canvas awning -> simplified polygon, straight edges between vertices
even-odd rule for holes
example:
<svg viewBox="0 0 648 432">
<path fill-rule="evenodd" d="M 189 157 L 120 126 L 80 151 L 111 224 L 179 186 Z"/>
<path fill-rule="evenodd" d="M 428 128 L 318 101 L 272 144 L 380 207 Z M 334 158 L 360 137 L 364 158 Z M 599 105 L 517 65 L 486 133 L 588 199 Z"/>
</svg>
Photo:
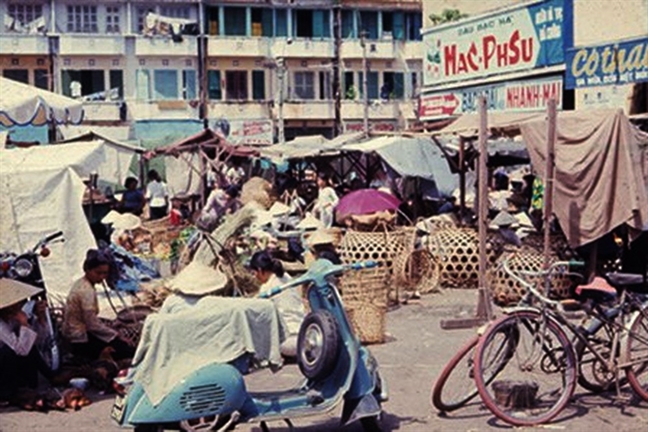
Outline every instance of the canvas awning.
<svg viewBox="0 0 648 432">
<path fill-rule="evenodd" d="M 641 230 L 648 219 L 648 175 L 645 149 L 648 144 L 648 135 L 633 127 L 622 110 L 560 111 L 557 116 L 557 138 L 555 150 L 555 170 L 554 211 L 572 247 L 581 246 L 602 237 L 620 225 L 626 224 L 635 230 Z M 491 132 L 504 131 L 513 134 L 520 133 L 529 153 L 534 169 L 544 177 L 548 127 L 545 113 L 488 113 L 488 127 Z M 439 135 L 458 134 L 474 137 L 479 127 L 479 115 L 468 114 L 461 117 L 454 123 L 438 132 Z"/>
<path fill-rule="evenodd" d="M 379 157 L 401 176 L 406 177 L 417 177 L 435 181 L 439 191 L 449 194 L 457 187 L 457 178 L 451 172 L 442 152 L 427 138 L 415 138 L 399 136 L 383 136 L 362 142 L 343 145 L 338 149 L 343 152 L 349 152 L 353 151 L 367 153 L 375 152 Z"/>
<path fill-rule="evenodd" d="M 79 101 L 29 85 L 6 78 L 0 76 L 0 125 L 7 127 L 16 125 L 20 126 L 31 125 L 40 126 L 52 121 L 59 124 L 68 123 L 78 124 L 82 122 L 84 115 L 83 104 Z"/>
<path fill-rule="evenodd" d="M 154 155 L 177 156 L 184 152 L 196 152 L 202 149 L 220 149 L 232 156 L 241 157 L 259 157 L 259 148 L 244 146 L 235 146 L 230 144 L 220 135 L 211 129 L 203 129 L 202 131 L 174 143 L 168 146 L 156 148 L 154 151 Z"/>
</svg>

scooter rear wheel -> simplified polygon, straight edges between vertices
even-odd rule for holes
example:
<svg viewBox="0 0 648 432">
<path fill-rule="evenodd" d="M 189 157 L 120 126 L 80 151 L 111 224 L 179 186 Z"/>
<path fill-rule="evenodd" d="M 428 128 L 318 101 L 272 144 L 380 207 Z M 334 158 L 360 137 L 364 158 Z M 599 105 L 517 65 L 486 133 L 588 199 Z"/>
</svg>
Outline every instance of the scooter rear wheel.
<svg viewBox="0 0 648 432">
<path fill-rule="evenodd" d="M 337 323 L 334 316 L 329 311 L 319 310 L 308 314 L 305 318 L 300 328 L 298 339 L 298 349 L 297 351 L 299 367 L 303 375 L 311 379 L 322 379 L 328 376 L 334 368 L 337 362 L 337 356 L 340 340 Z"/>
</svg>

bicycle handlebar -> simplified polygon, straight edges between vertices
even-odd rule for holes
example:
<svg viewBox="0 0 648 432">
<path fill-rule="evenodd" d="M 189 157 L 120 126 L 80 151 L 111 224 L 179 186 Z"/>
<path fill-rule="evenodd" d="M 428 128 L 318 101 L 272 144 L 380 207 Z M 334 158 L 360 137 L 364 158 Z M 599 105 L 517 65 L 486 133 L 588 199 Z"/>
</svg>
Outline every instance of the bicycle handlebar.
<svg viewBox="0 0 648 432">
<path fill-rule="evenodd" d="M 340 274 L 346 271 L 353 270 L 359 270 L 373 268 L 378 266 L 377 261 L 370 261 L 356 262 L 351 264 L 337 265 L 333 264 L 329 261 L 324 259 L 318 259 L 306 273 L 284 285 L 272 288 L 267 292 L 258 295 L 259 298 L 268 299 L 290 288 L 307 283 L 316 282 L 320 282 L 332 275 L 336 274 Z"/>
</svg>

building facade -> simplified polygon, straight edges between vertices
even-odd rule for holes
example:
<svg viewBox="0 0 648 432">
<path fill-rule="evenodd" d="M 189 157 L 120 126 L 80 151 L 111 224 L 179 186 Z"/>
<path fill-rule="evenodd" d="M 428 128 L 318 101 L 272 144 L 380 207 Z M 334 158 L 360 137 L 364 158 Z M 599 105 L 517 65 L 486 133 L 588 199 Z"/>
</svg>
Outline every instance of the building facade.
<svg viewBox="0 0 648 432">
<path fill-rule="evenodd" d="M 0 67 L 2 75 L 84 100 L 87 123 L 107 125 L 131 123 L 132 138 L 164 142 L 198 131 L 206 125 L 220 127 L 234 142 L 265 145 L 282 138 L 318 133 L 331 137 L 337 133 L 362 129 L 366 117 L 371 130 L 401 130 L 417 119 L 417 99 L 422 79 L 421 0 L 352 1 L 348 0 L 166 0 L 152 1 L 130 0 L 8 0 L 0 3 L 0 14 L 5 20 L 0 32 Z"/>
<path fill-rule="evenodd" d="M 623 108 L 628 114 L 645 113 L 648 109 L 648 0 L 529 0 L 498 0 L 479 2 L 464 0 L 424 0 L 424 81 L 419 112 L 422 121 L 431 122 L 475 111 L 477 96 L 487 95 L 489 110 L 513 112 L 545 110 L 548 99 L 555 98 L 560 109 Z M 434 26 L 429 15 L 442 13 L 443 9 L 456 9 L 469 15 L 464 19 Z"/>
</svg>

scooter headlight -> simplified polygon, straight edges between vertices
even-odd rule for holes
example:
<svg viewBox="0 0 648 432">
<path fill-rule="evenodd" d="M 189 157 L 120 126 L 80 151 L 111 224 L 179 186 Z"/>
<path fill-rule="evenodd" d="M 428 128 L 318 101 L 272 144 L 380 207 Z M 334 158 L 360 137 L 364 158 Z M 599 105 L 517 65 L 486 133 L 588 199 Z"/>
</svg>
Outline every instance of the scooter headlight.
<svg viewBox="0 0 648 432">
<path fill-rule="evenodd" d="M 19 259 L 14 262 L 14 271 L 19 277 L 24 278 L 28 276 L 32 273 L 33 269 L 33 264 L 29 260 L 25 259 Z"/>
</svg>

